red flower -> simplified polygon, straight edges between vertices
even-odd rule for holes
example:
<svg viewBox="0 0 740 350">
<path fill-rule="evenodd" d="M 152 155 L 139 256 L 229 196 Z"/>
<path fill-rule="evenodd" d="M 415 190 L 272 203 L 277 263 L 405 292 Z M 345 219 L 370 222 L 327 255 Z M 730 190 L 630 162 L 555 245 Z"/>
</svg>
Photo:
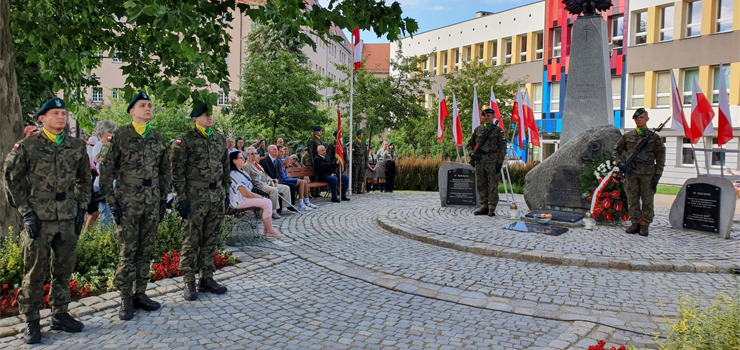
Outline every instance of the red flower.
<svg viewBox="0 0 740 350">
<path fill-rule="evenodd" d="M 614 198 L 619 198 L 621 194 L 620 193 L 618 190 L 613 190 L 611 193 L 611 197 Z"/>
<path fill-rule="evenodd" d="M 605 208 L 607 208 L 611 207 L 611 200 L 608 198 L 604 198 L 601 202 L 600 204 Z"/>
<path fill-rule="evenodd" d="M 621 217 L 622 221 L 628 221 L 630 218 L 628 213 L 623 213 Z"/>
<path fill-rule="evenodd" d="M 603 208 L 595 208 L 593 211 L 592 216 L 594 219 L 598 218 L 601 213 L 603 212 Z"/>
<path fill-rule="evenodd" d="M 615 178 L 612 178 L 611 181 L 612 183 L 617 184 L 620 182 Z"/>
<path fill-rule="evenodd" d="M 604 217 L 606 220 L 613 221 L 613 216 L 611 211 L 607 211 L 604 213 Z"/>
<path fill-rule="evenodd" d="M 621 211 L 623 208 L 623 202 L 619 201 L 615 203 L 613 207 L 615 211 Z"/>
<path fill-rule="evenodd" d="M 592 195 L 590 195 L 586 197 L 586 200 L 590 202 L 591 200 L 592 202 Z"/>
</svg>

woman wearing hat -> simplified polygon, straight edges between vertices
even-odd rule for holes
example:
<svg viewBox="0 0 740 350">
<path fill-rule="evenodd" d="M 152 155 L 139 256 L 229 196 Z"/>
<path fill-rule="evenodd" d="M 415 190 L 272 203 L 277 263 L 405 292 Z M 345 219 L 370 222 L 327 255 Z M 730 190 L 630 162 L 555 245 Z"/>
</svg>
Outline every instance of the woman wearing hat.
<svg viewBox="0 0 740 350">
<path fill-rule="evenodd" d="M 373 146 L 369 146 L 368 151 L 368 161 L 366 175 L 366 192 L 374 192 L 377 187 L 377 183 L 378 157 L 374 152 Z"/>
</svg>

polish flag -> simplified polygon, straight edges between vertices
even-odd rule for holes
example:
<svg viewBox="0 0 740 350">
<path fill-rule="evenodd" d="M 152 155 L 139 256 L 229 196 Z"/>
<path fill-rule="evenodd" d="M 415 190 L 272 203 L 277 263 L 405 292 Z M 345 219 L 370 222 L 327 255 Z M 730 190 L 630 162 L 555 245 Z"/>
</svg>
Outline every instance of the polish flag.
<svg viewBox="0 0 740 350">
<path fill-rule="evenodd" d="M 344 167 L 344 163 L 343 140 L 341 120 L 341 114 L 339 108 L 337 108 L 337 116 L 338 120 L 337 133 L 335 144 L 335 156 L 340 162 L 341 169 L 345 168 Z"/>
<path fill-rule="evenodd" d="M 459 111 L 457 106 L 456 97 L 453 91 L 453 127 L 452 129 L 455 146 L 461 150 L 463 141 L 462 130 L 460 120 Z"/>
<path fill-rule="evenodd" d="M 733 138 L 732 124 L 729 106 L 729 102 L 727 88 L 725 79 L 726 75 L 725 70 L 727 68 L 720 64 L 719 79 L 719 106 L 718 110 L 719 114 L 718 145 L 721 146 Z"/>
<path fill-rule="evenodd" d="M 512 109 L 511 120 L 512 123 L 519 123 L 521 119 L 520 117 L 521 113 L 519 106 L 520 100 L 519 95 L 520 89 L 520 85 L 518 85 L 513 107 Z"/>
<path fill-rule="evenodd" d="M 525 118 L 525 124 L 529 132 L 530 141 L 534 146 L 541 147 L 539 134 L 538 129 L 536 122 L 534 118 L 534 114 L 529 94 L 527 89 L 525 89 L 525 93 L 523 105 L 523 109 Z"/>
<path fill-rule="evenodd" d="M 694 78 L 692 92 L 691 115 L 691 126 L 690 130 L 692 136 L 691 140 L 693 144 L 697 143 L 703 135 L 713 132 L 712 120 L 715 114 L 710 104 L 698 85 L 696 78 Z"/>
<path fill-rule="evenodd" d="M 476 128 L 480 125 L 481 121 L 481 116 L 478 102 L 477 95 L 476 87 L 474 85 L 474 95 L 472 111 L 472 133 L 474 133 Z"/>
<path fill-rule="evenodd" d="M 671 129 L 676 131 L 683 132 L 685 137 L 691 139 L 691 132 L 684 113 L 683 109 L 683 105 L 681 99 L 681 95 L 678 89 L 673 72 L 671 69 L 672 97 L 672 120 Z"/>
<path fill-rule="evenodd" d="M 352 32 L 353 43 L 354 47 L 354 70 L 357 70 L 361 68 L 362 54 L 363 48 L 363 44 L 360 40 L 360 31 L 358 26 Z"/>
<path fill-rule="evenodd" d="M 438 119 L 438 123 L 437 138 L 441 144 L 444 133 L 444 118 L 448 116 L 449 114 L 446 104 L 446 102 L 441 84 L 439 86 L 439 98 Z"/>
<path fill-rule="evenodd" d="M 499 126 L 502 130 L 504 129 L 503 122 L 497 101 L 496 100 L 493 89 L 491 86 L 490 95 L 490 108 L 494 110 L 495 112 L 495 119 L 499 120 Z"/>
<path fill-rule="evenodd" d="M 523 101 L 520 93 L 520 89 L 519 84 L 516 91 L 516 95 L 512 111 L 512 115 L 511 120 L 517 123 L 518 131 L 518 142 L 519 148 L 523 150 L 523 141 L 525 138 L 525 132 L 527 128 L 526 119 L 524 115 L 523 106 Z"/>
</svg>

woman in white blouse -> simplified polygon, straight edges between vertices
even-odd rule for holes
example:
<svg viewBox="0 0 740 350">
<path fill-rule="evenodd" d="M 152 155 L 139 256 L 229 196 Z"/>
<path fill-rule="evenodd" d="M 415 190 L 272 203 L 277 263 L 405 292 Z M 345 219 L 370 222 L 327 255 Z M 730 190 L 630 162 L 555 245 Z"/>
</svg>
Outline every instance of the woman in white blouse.
<svg viewBox="0 0 740 350">
<path fill-rule="evenodd" d="M 254 186 L 248 173 L 242 170 L 245 164 L 245 160 L 242 152 L 237 151 L 229 154 L 231 172 L 230 203 L 231 207 L 235 209 L 256 208 L 262 209 L 262 220 L 264 228 L 264 235 L 271 237 L 283 237 L 280 233 L 273 228 L 272 223 L 272 201 L 252 192 Z"/>
</svg>

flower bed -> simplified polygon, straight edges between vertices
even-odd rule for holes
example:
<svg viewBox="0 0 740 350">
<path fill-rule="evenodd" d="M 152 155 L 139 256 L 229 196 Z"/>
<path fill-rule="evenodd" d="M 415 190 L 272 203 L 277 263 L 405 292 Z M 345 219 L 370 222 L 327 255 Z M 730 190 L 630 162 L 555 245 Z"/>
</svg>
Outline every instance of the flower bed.
<svg viewBox="0 0 740 350">
<path fill-rule="evenodd" d="M 115 269 L 118 259 L 118 245 L 112 227 L 96 228 L 83 232 L 78 239 L 77 256 L 75 270 L 70 279 L 70 297 L 74 301 L 90 296 L 115 291 L 114 281 Z M 0 317 L 14 316 L 18 314 L 18 305 L 17 298 L 23 274 L 22 255 L 19 238 L 12 234 L 0 243 L 0 292 Z M 182 241 L 182 235 L 179 229 L 179 218 L 176 211 L 171 211 L 159 225 L 151 269 L 151 280 L 155 281 L 179 276 L 179 251 Z M 216 269 L 236 264 L 236 260 L 230 251 L 222 250 L 226 237 L 232 228 L 224 224 L 220 237 L 215 262 Z M 47 283 L 44 288 L 44 308 L 48 308 L 48 292 L 51 286 Z"/>
</svg>

